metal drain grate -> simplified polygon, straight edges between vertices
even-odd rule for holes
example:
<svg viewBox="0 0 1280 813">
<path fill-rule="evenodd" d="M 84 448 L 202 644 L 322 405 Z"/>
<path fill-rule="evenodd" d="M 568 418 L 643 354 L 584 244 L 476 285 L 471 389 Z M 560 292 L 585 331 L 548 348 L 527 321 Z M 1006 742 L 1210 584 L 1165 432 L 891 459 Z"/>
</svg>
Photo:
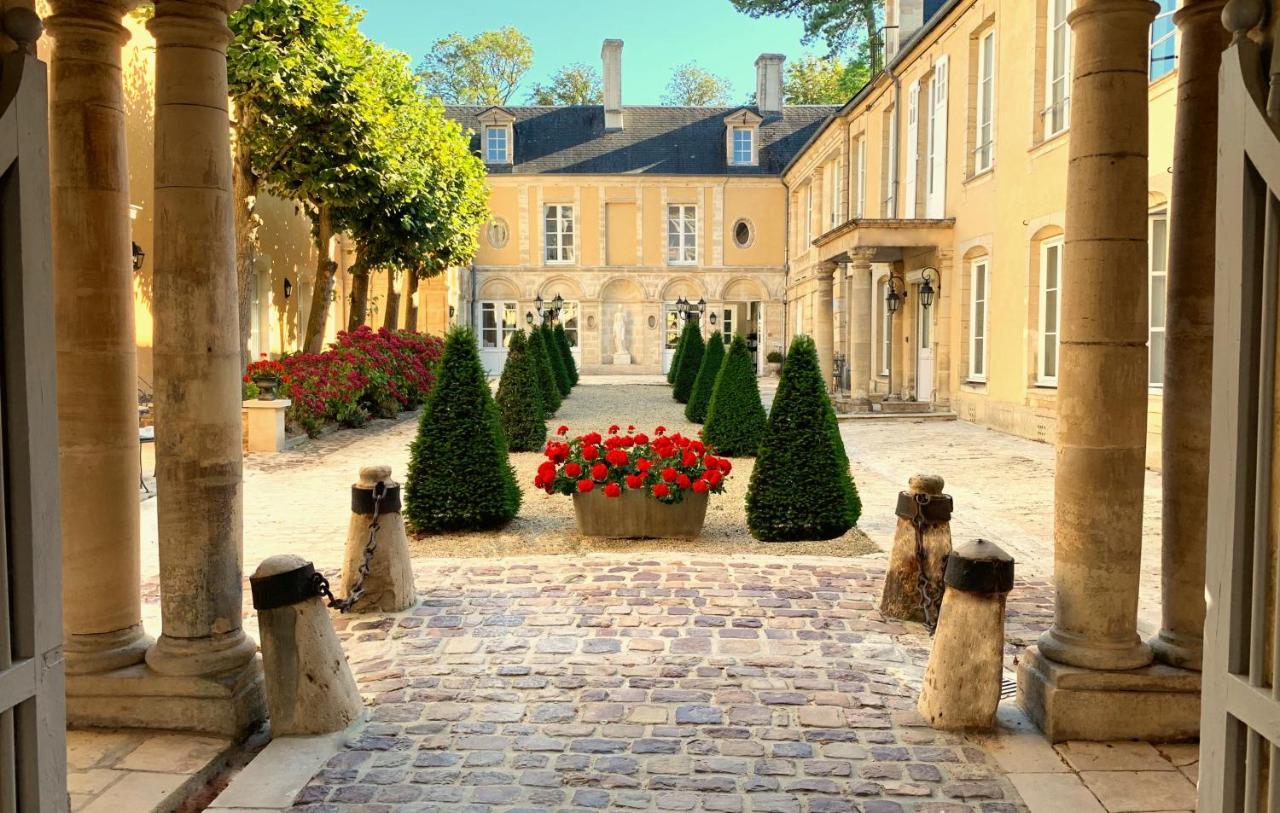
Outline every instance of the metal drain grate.
<svg viewBox="0 0 1280 813">
<path fill-rule="evenodd" d="M 1014 698 L 1016 696 L 1017 688 L 1016 680 L 1010 679 L 1003 679 L 1001 683 L 1001 691 L 1000 696 L 1001 700 Z"/>
</svg>

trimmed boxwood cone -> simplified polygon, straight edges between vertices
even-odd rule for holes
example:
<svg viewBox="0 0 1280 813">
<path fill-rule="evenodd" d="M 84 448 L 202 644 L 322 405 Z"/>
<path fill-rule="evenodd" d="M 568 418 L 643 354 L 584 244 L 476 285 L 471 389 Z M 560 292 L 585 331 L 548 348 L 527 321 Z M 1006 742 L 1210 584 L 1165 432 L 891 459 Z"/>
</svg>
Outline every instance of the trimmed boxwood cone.
<svg viewBox="0 0 1280 813">
<path fill-rule="evenodd" d="M 537 328 L 532 328 L 528 337 L 528 352 L 533 356 L 540 386 L 545 417 L 551 417 L 561 406 L 562 400 L 559 388 L 556 382 L 548 351 L 543 340 L 541 331 Z"/>
<path fill-rule="evenodd" d="M 797 336 L 788 354 L 751 478 L 746 501 L 747 522 L 752 535 L 763 541 L 826 540 L 841 536 L 857 523 L 861 507 L 825 384 L 812 338 Z"/>
<path fill-rule="evenodd" d="M 532 355 L 528 350 L 528 343 L 523 331 L 516 331 L 511 337 L 507 357 L 498 387 L 496 398 L 500 418 L 510 451 L 541 451 L 546 441 L 547 431 L 538 376 Z"/>
<path fill-rule="evenodd" d="M 703 423 L 706 419 L 707 411 L 716 379 L 725 356 L 722 334 L 718 331 L 714 331 L 708 340 L 701 364 L 694 382 L 693 389 L 685 410 L 686 418 L 695 423 Z"/>
<path fill-rule="evenodd" d="M 458 326 L 448 332 L 438 378 L 422 412 L 417 436 L 411 445 L 405 492 L 404 514 L 417 532 L 496 529 L 505 525 L 517 514 L 522 496 L 508 458 L 508 448 L 495 403 L 479 357 L 475 335 L 469 327 Z"/>
<path fill-rule="evenodd" d="M 684 348 L 676 374 L 673 396 L 678 403 L 688 403 L 705 349 L 697 318 L 691 318 L 686 323 Z"/>
<path fill-rule="evenodd" d="M 554 328 L 554 334 L 556 342 L 560 348 L 566 369 L 568 373 L 571 387 L 576 386 L 579 380 L 579 374 L 574 360 L 572 354 L 572 349 L 568 341 L 566 332 L 562 324 L 557 322 Z"/>
<path fill-rule="evenodd" d="M 751 354 L 743 337 L 739 335 L 735 337 L 717 375 L 707 409 L 703 437 L 704 441 L 719 453 L 728 457 L 755 456 L 765 429 L 767 418 L 760 396 L 757 378 Z"/>
<path fill-rule="evenodd" d="M 556 385 L 562 398 L 568 396 L 572 387 L 568 372 L 565 366 L 563 356 L 555 338 L 554 332 L 550 325 L 544 324 L 537 329 L 541 332 L 543 344 L 547 352 Z"/>
<path fill-rule="evenodd" d="M 678 339 L 677 344 L 672 359 L 671 364 L 667 372 L 667 378 L 668 384 L 674 386 L 676 374 L 678 370 L 683 351 L 685 347 L 688 334 L 687 331 L 682 331 Z"/>
</svg>

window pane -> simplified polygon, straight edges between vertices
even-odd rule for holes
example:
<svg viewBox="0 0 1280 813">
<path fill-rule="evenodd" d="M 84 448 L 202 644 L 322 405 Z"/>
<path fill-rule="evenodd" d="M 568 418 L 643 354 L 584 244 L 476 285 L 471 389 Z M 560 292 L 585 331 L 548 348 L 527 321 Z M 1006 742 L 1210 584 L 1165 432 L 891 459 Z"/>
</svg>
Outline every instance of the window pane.
<svg viewBox="0 0 1280 813">
<path fill-rule="evenodd" d="M 1163 380 L 1165 349 L 1165 335 L 1163 331 L 1151 332 L 1150 339 L 1149 372 L 1149 382 L 1154 385 L 1163 385 Z"/>
<path fill-rule="evenodd" d="M 1057 350 L 1056 337 L 1046 335 L 1044 341 L 1044 348 L 1043 352 L 1044 362 L 1044 368 L 1043 373 L 1045 378 L 1056 378 L 1056 356 Z"/>
<path fill-rule="evenodd" d="M 1057 329 L 1058 315 L 1057 292 L 1053 290 L 1045 292 L 1045 321 L 1044 332 L 1047 334 L 1057 334 Z"/>
<path fill-rule="evenodd" d="M 1151 243 L 1150 248 L 1152 273 L 1165 273 L 1167 268 L 1168 230 L 1168 220 L 1162 217 L 1151 219 Z"/>
<path fill-rule="evenodd" d="M 1151 280 L 1150 295 L 1150 327 L 1155 328 L 1164 328 L 1166 324 L 1166 289 L 1167 281 L 1165 276 L 1153 276 Z"/>
</svg>

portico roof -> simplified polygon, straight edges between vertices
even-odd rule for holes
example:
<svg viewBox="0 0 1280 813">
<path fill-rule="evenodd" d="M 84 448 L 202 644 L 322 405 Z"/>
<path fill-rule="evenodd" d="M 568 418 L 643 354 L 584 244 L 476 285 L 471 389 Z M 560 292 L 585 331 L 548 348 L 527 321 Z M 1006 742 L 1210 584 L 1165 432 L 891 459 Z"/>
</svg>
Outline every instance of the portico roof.
<svg viewBox="0 0 1280 813">
<path fill-rule="evenodd" d="M 811 243 L 819 252 L 825 262 L 851 262 L 854 251 L 876 251 L 871 261 L 886 262 L 899 259 L 902 248 L 935 247 L 952 244 L 951 234 L 955 224 L 955 218 L 927 219 L 908 219 L 854 218 L 818 236 Z"/>
</svg>

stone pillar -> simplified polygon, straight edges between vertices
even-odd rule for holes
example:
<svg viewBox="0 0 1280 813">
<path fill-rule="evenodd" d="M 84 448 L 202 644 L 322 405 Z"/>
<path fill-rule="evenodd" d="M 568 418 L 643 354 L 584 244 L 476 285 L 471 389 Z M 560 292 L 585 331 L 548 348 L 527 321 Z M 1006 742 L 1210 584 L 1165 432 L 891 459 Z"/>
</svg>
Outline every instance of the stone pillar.
<svg viewBox="0 0 1280 813">
<path fill-rule="evenodd" d="M 154 296 L 158 519 L 163 634 L 147 654 L 147 663 L 157 674 L 213 680 L 226 690 L 226 713 L 240 730 L 261 714 L 262 696 L 254 642 L 242 630 L 242 462 L 240 408 L 241 374 L 232 210 L 226 48 L 231 36 L 226 19 L 233 0 L 157 0 L 149 27 L 156 40 L 155 167 L 156 234 Z"/>
<path fill-rule="evenodd" d="M 1169 247 L 1163 401 L 1162 630 L 1150 643 L 1158 659 L 1171 665 L 1199 670 L 1206 610 L 1204 597 L 1214 295 L 1216 188 L 1211 181 L 1217 172 L 1218 68 L 1230 38 L 1220 19 L 1225 0 L 1188 0 L 1174 17 L 1180 29 L 1178 95 L 1169 226 Z"/>
<path fill-rule="evenodd" d="M 834 304 L 833 299 L 834 276 L 839 266 L 833 263 L 822 263 L 815 269 L 817 286 L 811 331 L 818 355 L 820 368 L 827 390 L 831 390 L 834 346 L 833 313 Z"/>
<path fill-rule="evenodd" d="M 850 319 L 848 352 L 850 367 L 851 397 L 855 404 L 864 404 L 868 403 L 872 374 L 872 327 L 871 304 L 872 294 L 871 267 L 873 251 L 855 251 L 852 256 L 848 286 L 849 295 L 847 311 Z"/>
<path fill-rule="evenodd" d="M 847 356 L 849 344 L 849 311 L 847 267 L 844 263 L 836 263 L 833 270 L 832 287 L 832 333 L 833 371 L 835 356 L 842 355 Z M 833 375 L 831 389 L 839 398 L 847 395 L 841 381 L 836 381 Z"/>
<path fill-rule="evenodd" d="M 1193 736 L 1198 722 L 1198 689 L 1176 676 L 1149 667 L 1153 655 L 1136 631 L 1141 546 L 1147 405 L 1147 88 L 1149 27 L 1158 8 L 1151 0 L 1080 0 L 1068 18 L 1075 38 L 1060 353 L 1055 491 L 1055 623 L 1025 655 L 1019 667 L 1019 698 L 1051 739 L 1143 739 Z"/>
<path fill-rule="evenodd" d="M 69 675 L 106 672 L 141 662 L 150 643 L 141 627 L 137 382 L 128 180 L 121 50 L 130 35 L 120 22 L 131 4 L 124 1 L 53 0 L 48 26 L 54 41 L 51 60 L 50 151 L 52 214 L 54 256 L 60 465 L 63 471 L 61 490 L 66 670 Z"/>
</svg>

